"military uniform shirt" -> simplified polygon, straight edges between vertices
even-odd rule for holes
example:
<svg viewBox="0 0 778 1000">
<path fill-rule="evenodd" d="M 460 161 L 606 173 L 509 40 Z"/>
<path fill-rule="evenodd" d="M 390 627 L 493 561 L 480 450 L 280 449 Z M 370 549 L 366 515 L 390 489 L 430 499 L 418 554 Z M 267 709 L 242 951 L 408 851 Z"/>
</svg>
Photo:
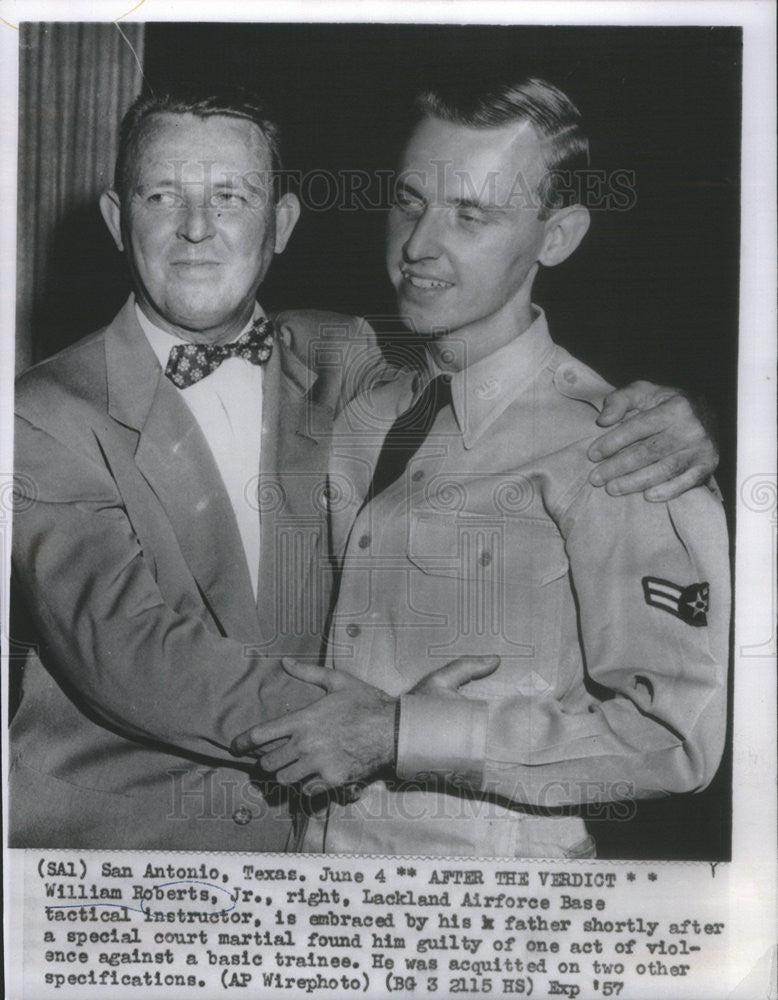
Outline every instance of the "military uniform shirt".
<svg viewBox="0 0 778 1000">
<path fill-rule="evenodd" d="M 355 398 L 336 423 L 329 491 L 335 558 L 342 560 L 342 579 L 330 633 L 329 663 L 402 697 L 396 781 L 373 781 L 353 805 L 333 805 L 309 823 L 305 849 L 336 852 L 546 857 L 592 855 L 593 846 L 582 821 L 563 807 L 702 789 L 717 771 L 724 740 L 729 611 L 728 550 L 722 504 L 709 490 L 700 487 L 668 503 L 648 503 L 640 494 L 615 498 L 589 484 L 588 446 L 601 432 L 594 422 L 609 385 L 551 341 L 542 312 L 516 340 L 453 377 L 453 406 L 440 411 L 429 435 L 400 479 L 360 510 L 386 431 L 420 392 L 425 378 L 405 372 Z M 458 696 L 405 694 L 421 677 L 461 655 L 499 654 L 501 662 L 494 675 L 465 685 Z"/>
</svg>

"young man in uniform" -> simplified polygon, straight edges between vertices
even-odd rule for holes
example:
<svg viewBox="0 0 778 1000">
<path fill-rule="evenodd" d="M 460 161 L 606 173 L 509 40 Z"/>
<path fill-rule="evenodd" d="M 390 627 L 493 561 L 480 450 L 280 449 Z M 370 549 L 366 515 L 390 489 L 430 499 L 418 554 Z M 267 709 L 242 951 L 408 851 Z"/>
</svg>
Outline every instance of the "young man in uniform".
<svg viewBox="0 0 778 1000">
<path fill-rule="evenodd" d="M 729 590 L 727 539 L 721 503 L 708 488 L 697 488 L 669 501 L 649 502 L 640 494 L 617 498 L 592 483 L 588 453 L 599 431 L 596 420 L 611 387 L 551 340 L 545 317 L 530 299 L 538 269 L 557 265 L 573 254 L 589 227 L 589 212 L 574 196 L 576 171 L 588 164 L 588 146 L 577 110 L 565 95 L 544 81 L 528 80 L 493 93 L 453 101 L 432 92 L 421 98 L 419 119 L 405 150 L 388 234 L 387 261 L 400 312 L 427 348 L 423 370 L 401 373 L 355 398 L 336 423 L 331 466 L 332 534 L 342 577 L 329 635 L 329 670 L 288 662 L 291 675 L 320 684 L 329 694 L 311 707 L 253 728 L 235 739 L 235 750 L 259 752 L 262 767 L 308 791 L 361 782 L 361 798 L 339 794 L 311 816 L 304 847 L 333 852 L 449 854 L 465 856 L 586 857 L 595 847 L 575 809 L 582 804 L 700 790 L 711 782 L 724 742 Z M 496 655 L 473 681 L 473 656 Z M 287 741 L 263 751 L 266 740 Z"/>
</svg>

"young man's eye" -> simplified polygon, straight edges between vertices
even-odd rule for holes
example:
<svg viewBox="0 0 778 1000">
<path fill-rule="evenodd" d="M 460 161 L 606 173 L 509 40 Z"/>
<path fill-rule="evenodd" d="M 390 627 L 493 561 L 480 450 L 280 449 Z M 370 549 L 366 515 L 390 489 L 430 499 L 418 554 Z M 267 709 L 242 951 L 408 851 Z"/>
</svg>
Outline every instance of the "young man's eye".
<svg viewBox="0 0 778 1000">
<path fill-rule="evenodd" d="M 420 215 L 424 209 L 424 205 L 421 200 L 403 192 L 398 192 L 395 197 L 394 206 L 407 215 L 412 216 Z"/>
<path fill-rule="evenodd" d="M 459 209 L 458 214 L 458 219 L 459 221 L 469 225 L 476 226 L 483 224 L 486 220 L 482 213 L 476 211 Z"/>
</svg>

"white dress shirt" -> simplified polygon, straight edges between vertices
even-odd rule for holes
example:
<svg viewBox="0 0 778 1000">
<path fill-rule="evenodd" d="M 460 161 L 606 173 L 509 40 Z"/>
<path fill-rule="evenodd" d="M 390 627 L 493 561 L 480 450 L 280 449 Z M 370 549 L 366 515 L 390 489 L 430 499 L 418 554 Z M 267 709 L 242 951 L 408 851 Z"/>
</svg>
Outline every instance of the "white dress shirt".
<svg viewBox="0 0 778 1000">
<path fill-rule="evenodd" d="M 247 562 L 255 598 L 257 594 L 260 547 L 260 520 L 257 499 L 257 479 L 259 472 L 262 425 L 262 388 L 263 368 L 239 357 L 226 359 L 213 373 L 183 390 L 175 387 L 189 407 L 206 439 L 218 468 L 235 514 Z M 136 303 L 136 311 L 140 324 L 164 371 L 172 347 L 186 341 L 158 327 L 149 320 Z M 257 304 L 251 321 L 235 339 L 242 335 L 263 312 Z"/>
</svg>

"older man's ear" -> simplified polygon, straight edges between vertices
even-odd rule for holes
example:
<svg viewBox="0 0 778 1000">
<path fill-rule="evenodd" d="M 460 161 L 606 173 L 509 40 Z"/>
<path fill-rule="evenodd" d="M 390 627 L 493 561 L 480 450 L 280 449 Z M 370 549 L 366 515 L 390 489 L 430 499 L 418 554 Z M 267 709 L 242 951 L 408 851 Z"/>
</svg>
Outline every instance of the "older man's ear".
<svg viewBox="0 0 778 1000">
<path fill-rule="evenodd" d="M 119 251 L 123 251 L 124 247 L 121 232 L 121 205 L 119 196 L 113 189 L 107 189 L 101 196 L 99 202 L 100 210 L 105 223 Z"/>
<path fill-rule="evenodd" d="M 586 235 L 590 224 L 590 215 L 588 209 L 581 205 L 577 204 L 556 211 L 546 220 L 544 242 L 537 260 L 544 266 L 551 267 L 560 263 L 572 254 Z"/>
<path fill-rule="evenodd" d="M 275 206 L 275 217 L 276 225 L 274 251 L 277 255 L 283 252 L 299 218 L 301 210 L 300 202 L 295 194 L 288 192 L 281 196 Z"/>
</svg>

